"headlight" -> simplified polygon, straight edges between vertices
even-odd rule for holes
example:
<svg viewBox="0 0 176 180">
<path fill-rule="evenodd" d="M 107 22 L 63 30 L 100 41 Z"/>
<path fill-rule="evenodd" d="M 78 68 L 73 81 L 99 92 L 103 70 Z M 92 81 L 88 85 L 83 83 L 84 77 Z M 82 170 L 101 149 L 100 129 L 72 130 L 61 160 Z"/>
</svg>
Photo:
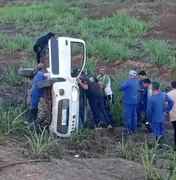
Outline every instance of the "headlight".
<svg viewBox="0 0 176 180">
<path fill-rule="evenodd" d="M 72 87 L 72 101 L 74 102 L 78 100 L 78 96 L 79 94 L 78 93 L 78 89 L 76 87 Z"/>
</svg>

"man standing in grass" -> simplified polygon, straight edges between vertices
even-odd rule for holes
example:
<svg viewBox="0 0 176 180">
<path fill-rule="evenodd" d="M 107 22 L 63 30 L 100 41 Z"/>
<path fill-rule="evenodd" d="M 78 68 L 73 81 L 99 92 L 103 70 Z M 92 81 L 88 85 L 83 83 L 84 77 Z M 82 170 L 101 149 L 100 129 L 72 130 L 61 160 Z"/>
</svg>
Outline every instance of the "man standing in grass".
<svg viewBox="0 0 176 180">
<path fill-rule="evenodd" d="M 139 98 L 137 106 L 137 115 L 138 123 L 138 127 L 139 127 L 143 126 L 141 124 L 142 119 L 141 121 L 141 113 L 144 112 L 145 112 L 146 108 L 147 101 L 144 101 L 147 99 L 143 96 L 145 96 L 145 89 L 143 80 L 147 78 L 146 73 L 145 71 L 140 71 L 138 74 L 140 78 L 139 83 L 139 89 L 140 95 L 139 93 Z"/>
<path fill-rule="evenodd" d="M 45 65 L 41 63 L 40 62 L 37 66 L 38 71 L 37 72 L 37 73 L 34 78 L 33 84 L 31 90 L 31 102 L 30 106 L 31 120 L 33 123 L 36 120 L 38 112 L 38 105 L 40 98 L 44 96 L 44 90 L 42 89 L 38 89 L 37 87 L 37 83 L 44 80 L 45 78 L 44 74 L 45 72 Z"/>
<path fill-rule="evenodd" d="M 126 130 L 127 134 L 129 134 L 136 133 L 137 127 L 137 114 L 136 110 L 137 106 L 137 95 L 139 87 L 139 84 L 137 78 L 136 80 L 136 75 L 137 75 L 136 71 L 132 70 L 129 73 L 129 79 L 127 79 L 124 83 L 120 85 L 119 90 L 122 91 L 123 91 L 123 95 L 124 109 L 125 107 L 124 112 L 126 124 Z"/>
<path fill-rule="evenodd" d="M 103 94 L 105 106 L 110 117 L 112 123 L 112 117 L 110 111 L 110 105 L 111 103 L 112 105 L 114 96 L 111 88 L 111 81 L 110 77 L 107 74 L 107 68 L 105 66 L 101 66 L 99 71 L 100 75 L 98 75 L 97 79 L 100 81 L 98 82 L 102 84 L 101 85 L 103 92 L 102 92 Z"/>
<path fill-rule="evenodd" d="M 175 142 L 174 148 L 176 151 L 176 81 L 175 81 L 171 82 L 171 84 L 172 89 L 169 93 L 168 91 L 168 96 L 174 101 L 174 105 L 171 111 L 170 112 L 170 120 L 172 123 L 174 130 L 174 144 Z"/>
<path fill-rule="evenodd" d="M 153 132 L 151 127 L 150 123 L 148 123 L 147 119 L 147 101 L 149 97 L 153 94 L 152 90 L 151 81 L 149 78 L 145 78 L 143 81 L 145 89 L 143 97 L 143 100 L 141 100 L 145 103 L 146 103 L 144 106 L 145 108 L 145 115 L 144 122 L 146 126 L 148 132 L 151 133 Z"/>
<path fill-rule="evenodd" d="M 110 129 L 112 128 L 109 116 L 107 112 L 105 107 L 103 98 L 100 87 L 101 85 L 99 83 L 98 79 L 92 76 L 88 76 L 84 74 L 86 73 L 82 73 L 80 77 L 78 78 L 77 79 L 78 84 L 85 90 L 89 103 L 91 109 L 93 113 L 93 116 L 94 124 L 95 122 L 97 129 L 101 121 L 100 111 L 102 113 L 106 121 L 109 130 Z"/>
<path fill-rule="evenodd" d="M 56 33 L 50 32 L 49 33 L 39 38 L 36 43 L 33 47 L 33 49 L 36 54 L 37 60 L 37 64 L 41 63 L 41 58 L 45 56 L 46 56 L 46 48 L 47 50 L 49 40 L 53 37 L 57 38 L 59 36 L 55 34 Z"/>
<path fill-rule="evenodd" d="M 159 88 L 160 88 L 160 83 L 156 81 L 155 81 L 153 82 L 152 83 L 152 87 L 153 95 L 149 97 L 147 107 L 147 114 L 148 122 L 151 123 L 153 132 L 155 136 L 157 141 L 160 143 L 164 137 L 164 125 L 165 117 L 171 110 L 173 106 L 173 101 L 165 92 L 161 92 Z M 166 106 L 166 101 L 168 104 L 167 108 Z"/>
</svg>

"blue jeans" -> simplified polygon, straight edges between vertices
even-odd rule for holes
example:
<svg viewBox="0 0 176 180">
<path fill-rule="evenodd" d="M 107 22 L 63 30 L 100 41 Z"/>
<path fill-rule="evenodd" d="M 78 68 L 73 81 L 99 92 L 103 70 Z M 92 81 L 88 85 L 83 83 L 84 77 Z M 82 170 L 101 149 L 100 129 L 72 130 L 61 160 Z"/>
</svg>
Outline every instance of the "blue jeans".
<svg viewBox="0 0 176 180">
<path fill-rule="evenodd" d="M 137 106 L 136 104 L 126 104 L 124 106 L 125 108 L 125 112 L 124 112 L 126 124 L 126 129 L 127 133 L 131 133 L 133 130 L 133 132 L 137 130 L 137 114 L 136 110 Z"/>
<path fill-rule="evenodd" d="M 152 129 L 154 134 L 156 138 L 164 137 L 164 122 L 159 123 L 153 122 L 152 122 L 151 126 L 152 124 Z"/>
<path fill-rule="evenodd" d="M 96 125 L 98 126 L 98 125 L 101 121 L 101 117 L 100 112 L 102 113 L 106 121 L 107 125 L 110 125 L 110 119 L 105 107 L 104 102 L 103 96 L 102 98 L 94 99 L 89 99 L 89 104 L 91 108 L 93 115 L 93 119 Z"/>
</svg>

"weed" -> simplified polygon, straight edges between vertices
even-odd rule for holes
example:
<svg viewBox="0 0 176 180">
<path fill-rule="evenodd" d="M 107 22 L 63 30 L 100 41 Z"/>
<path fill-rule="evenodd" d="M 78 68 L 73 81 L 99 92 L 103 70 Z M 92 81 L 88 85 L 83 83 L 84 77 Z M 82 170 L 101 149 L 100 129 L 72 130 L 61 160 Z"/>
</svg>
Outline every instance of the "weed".
<svg viewBox="0 0 176 180">
<path fill-rule="evenodd" d="M 94 50 L 93 48 L 94 55 L 95 55 L 103 59 L 106 59 L 112 61 L 116 61 L 118 59 L 126 60 L 133 57 L 133 51 L 126 46 L 125 43 L 121 42 L 116 43 L 115 41 L 105 38 L 107 39 L 99 39 L 93 46 Z"/>
<path fill-rule="evenodd" d="M 152 15 L 153 13 L 152 9 L 148 8 L 144 9 L 140 9 L 139 12 L 141 12 L 145 15 Z"/>
<path fill-rule="evenodd" d="M 127 69 L 125 70 L 114 70 L 116 75 L 113 78 L 112 83 L 112 87 L 114 95 L 115 102 L 112 104 L 111 105 L 111 113 L 115 122 L 119 125 L 125 124 L 124 123 L 124 108 L 123 103 L 122 92 L 119 91 L 118 88 L 120 85 L 121 84 L 128 78 L 128 71 Z"/>
<path fill-rule="evenodd" d="M 85 67 L 86 68 L 84 68 L 87 74 L 93 74 L 91 73 L 95 72 L 95 70 L 98 60 L 92 59 L 88 59 L 86 62 Z"/>
<path fill-rule="evenodd" d="M 160 67 L 162 67 L 164 65 L 169 65 L 170 63 L 171 47 L 171 46 L 164 41 L 156 40 L 152 40 L 154 41 L 151 41 L 147 43 L 143 43 L 144 49 L 144 50 L 148 55 L 152 61 L 153 61 Z"/>
<path fill-rule="evenodd" d="M 29 143 L 29 152 L 32 157 L 37 158 L 44 157 L 47 153 L 47 152 L 56 142 L 56 140 L 53 140 L 50 136 L 49 137 L 47 132 L 46 130 L 46 126 L 42 131 L 39 127 L 39 131 L 40 131 L 39 133 L 37 129 L 36 131 L 36 127 L 34 125 L 34 130 L 32 131 L 30 126 L 28 129 L 28 131 L 29 135 L 25 135 L 25 136 L 27 139 Z M 33 126 L 32 124 L 31 126 Z"/>
<path fill-rule="evenodd" d="M 19 131 L 19 130 L 23 128 L 21 124 L 22 124 L 21 116 L 23 116 L 23 106 L 15 107 L 6 107 L 6 106 L 1 104 L 0 107 L 0 137 L 0 141 L 4 140 L 6 138 L 12 134 L 14 134 Z"/>
<path fill-rule="evenodd" d="M 25 68 L 36 68 L 36 61 L 35 63 L 34 59 L 23 58 L 21 59 L 22 67 Z"/>
<path fill-rule="evenodd" d="M 3 66 L 2 68 L 4 72 L 6 80 L 6 82 L 10 85 L 19 85 L 21 82 L 19 77 L 17 73 L 17 70 L 13 67 L 9 65 L 7 66 Z"/>
<path fill-rule="evenodd" d="M 169 171 L 166 178 L 164 179 L 167 180 L 175 180 L 176 178 L 176 153 L 173 149 L 171 152 L 172 163 L 170 165 L 169 170 L 168 168 Z"/>
<path fill-rule="evenodd" d="M 157 142 L 155 146 L 151 151 L 151 153 L 148 146 L 147 141 L 145 141 L 145 142 L 141 147 L 141 153 L 140 151 L 143 166 L 145 170 L 146 175 L 145 178 L 148 179 L 152 179 L 150 180 L 157 179 L 155 180 L 159 179 L 158 180 L 160 179 L 159 175 L 156 171 L 154 165 L 155 162 L 157 157 L 155 156 L 157 156 L 156 151 L 158 147 L 158 143 Z"/>
<path fill-rule="evenodd" d="M 176 74 L 176 57 L 174 56 L 172 56 L 170 60 L 171 61 L 170 66 L 173 74 Z"/>
<path fill-rule="evenodd" d="M 131 140 L 130 138 L 125 141 L 123 134 L 122 135 L 122 141 L 120 142 L 119 143 L 122 157 L 126 159 L 129 159 L 127 158 L 131 157 L 132 153 Z"/>
</svg>

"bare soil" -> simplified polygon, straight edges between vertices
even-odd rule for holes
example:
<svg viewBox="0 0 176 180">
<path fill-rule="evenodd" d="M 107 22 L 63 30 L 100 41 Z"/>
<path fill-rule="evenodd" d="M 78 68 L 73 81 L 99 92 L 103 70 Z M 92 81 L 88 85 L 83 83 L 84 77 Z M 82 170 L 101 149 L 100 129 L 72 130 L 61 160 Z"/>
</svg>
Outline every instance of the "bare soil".
<svg viewBox="0 0 176 180">
<path fill-rule="evenodd" d="M 84 179 L 89 180 L 136 180 L 144 180 L 144 172 L 140 163 L 124 160 L 118 157 L 114 158 L 103 157 L 99 152 L 100 142 L 90 141 L 88 146 L 84 145 L 80 148 L 84 148 L 92 158 L 87 159 L 81 156 L 81 158 L 74 158 L 74 154 L 64 159 L 59 159 L 53 158 L 47 162 L 32 162 L 28 163 L 29 159 L 28 155 L 25 155 L 27 150 L 26 148 L 20 148 L 12 143 L 12 141 L 8 141 L 0 146 L 0 179 L 3 180 L 42 180 L 69 180 L 67 179 L 76 180 L 80 180 Z M 147 40 L 155 38 L 159 39 L 168 40 L 170 43 L 175 44 L 176 30 L 175 21 L 176 23 L 176 13 L 174 3 L 166 3 L 158 1 L 153 2 L 152 0 L 124 0 L 120 5 L 113 5 L 111 4 L 98 7 L 94 4 L 94 0 L 84 4 L 84 8 L 86 8 L 88 18 L 98 19 L 111 16 L 117 12 L 126 12 L 132 16 L 136 16 L 145 21 L 149 21 L 154 20 L 155 24 L 154 28 L 143 38 Z M 114 69 L 123 69 L 128 68 L 141 69 L 145 69 L 156 76 L 161 77 L 165 82 L 169 82 L 175 78 L 171 71 L 166 68 L 159 68 L 150 63 L 145 60 L 139 61 L 129 60 L 125 62 L 114 62 L 116 63 L 102 62 L 98 63 L 98 67 L 102 65 L 106 65 L 110 74 L 114 75 Z M 0 75 L 0 102 L 22 102 L 24 98 L 24 94 L 23 87 L 11 87 L 3 84 L 3 74 L 1 70 Z M 4 54 L 0 51 L 0 68 L 3 65 L 11 65 L 17 67 L 21 64 L 20 59 L 26 54 L 20 53 L 13 55 Z M 173 131 L 170 122 L 166 122 L 166 130 L 167 138 L 172 145 L 173 140 Z M 134 137 L 135 145 L 144 141 L 146 133 L 142 131 Z M 2 28 L 7 30 L 8 34 L 13 34 L 12 29 L 10 24 L 7 24 Z M 2 166 L 18 162 L 25 161 L 23 164 L 12 165 L 2 169 Z M 122 129 L 118 128 L 115 133 L 120 140 Z M 6 5 L 5 4 L 10 1 L 5 0 L 0 0 L 0 6 Z M 13 3 L 18 4 L 25 1 L 14 0 Z M 151 13 L 146 13 L 145 9 L 151 9 Z M 106 131 L 102 135 L 108 138 Z M 152 141 L 150 136 L 148 136 L 150 142 Z M 111 140 L 111 135 L 108 140 Z M 80 153 L 76 151 L 73 153 Z M 73 2 L 75 0 L 69 0 Z M 33 2 L 32 0 L 27 2 Z M 105 141 L 106 144 L 109 141 Z M 101 156 L 101 159 L 97 158 Z M 96 152 L 96 154 L 92 154 Z"/>
</svg>

